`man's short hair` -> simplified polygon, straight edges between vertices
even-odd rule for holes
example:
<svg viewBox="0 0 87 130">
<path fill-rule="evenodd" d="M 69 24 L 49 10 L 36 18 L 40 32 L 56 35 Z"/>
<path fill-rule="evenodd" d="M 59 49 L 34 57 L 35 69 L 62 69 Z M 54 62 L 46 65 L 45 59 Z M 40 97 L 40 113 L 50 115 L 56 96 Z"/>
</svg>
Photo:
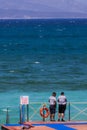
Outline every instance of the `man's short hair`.
<svg viewBox="0 0 87 130">
<path fill-rule="evenodd" d="M 64 92 L 61 92 L 61 95 L 64 95 Z"/>
<path fill-rule="evenodd" d="M 56 92 L 53 92 L 52 95 L 56 96 Z"/>
</svg>

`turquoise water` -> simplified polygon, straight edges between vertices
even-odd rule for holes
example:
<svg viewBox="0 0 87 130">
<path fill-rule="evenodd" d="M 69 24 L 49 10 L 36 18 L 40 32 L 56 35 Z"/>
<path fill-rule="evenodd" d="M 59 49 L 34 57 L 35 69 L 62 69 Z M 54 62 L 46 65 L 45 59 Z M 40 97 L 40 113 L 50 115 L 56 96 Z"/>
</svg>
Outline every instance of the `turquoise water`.
<svg viewBox="0 0 87 130">
<path fill-rule="evenodd" d="M 57 92 L 57 97 L 61 91 L 64 91 L 66 95 L 69 102 L 85 102 L 87 101 L 86 97 L 87 93 L 87 20 L 81 19 L 76 20 L 74 19 L 66 19 L 68 20 L 60 19 L 56 19 L 52 20 L 0 20 L 0 104 L 1 122 L 5 118 L 5 114 L 1 111 L 8 106 L 13 107 L 19 106 L 20 100 L 20 96 L 25 95 L 29 96 L 30 102 L 48 102 L 48 99 L 52 92 L 55 91 Z"/>
</svg>

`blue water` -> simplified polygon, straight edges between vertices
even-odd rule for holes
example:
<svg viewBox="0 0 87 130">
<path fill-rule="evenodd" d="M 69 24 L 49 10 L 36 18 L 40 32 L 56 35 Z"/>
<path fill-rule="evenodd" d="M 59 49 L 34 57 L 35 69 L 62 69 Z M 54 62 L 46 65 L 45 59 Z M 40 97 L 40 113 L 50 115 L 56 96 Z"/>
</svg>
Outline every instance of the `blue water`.
<svg viewBox="0 0 87 130">
<path fill-rule="evenodd" d="M 52 19 L 54 20 L 48 19 L 50 20 L 0 20 L 0 107 L 19 105 L 20 101 L 20 96 L 24 95 L 28 95 L 31 102 L 39 102 L 43 101 L 48 102 L 48 99 L 52 92 L 55 91 L 57 92 L 57 97 L 61 91 L 64 91 L 67 97 L 68 101 L 83 101 L 81 102 L 87 101 L 86 95 L 87 95 L 87 19 Z"/>
</svg>

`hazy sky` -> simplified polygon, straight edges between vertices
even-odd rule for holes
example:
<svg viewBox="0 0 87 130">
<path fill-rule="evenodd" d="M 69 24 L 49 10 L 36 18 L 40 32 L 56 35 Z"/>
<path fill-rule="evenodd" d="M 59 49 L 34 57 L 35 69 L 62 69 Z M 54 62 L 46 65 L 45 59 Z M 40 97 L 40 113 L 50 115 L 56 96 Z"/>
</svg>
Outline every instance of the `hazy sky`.
<svg viewBox="0 0 87 130">
<path fill-rule="evenodd" d="M 13 9 L 25 10 L 29 11 L 27 10 L 31 11 L 46 12 L 72 12 L 81 13 L 85 13 L 86 15 L 87 11 L 87 0 L 0 0 L 0 9 L 8 9 L 6 10 Z"/>
<path fill-rule="evenodd" d="M 87 0 L 0 0 L 0 7 L 1 9 L 4 8 L 2 9 L 6 8 L 11 9 L 9 8 L 17 9 L 17 8 L 21 9 L 34 10 L 32 9 L 37 10 L 44 10 L 45 12 L 45 9 L 49 11 L 64 11 L 62 10 L 68 11 L 72 11 L 83 12 L 87 12 Z"/>
</svg>

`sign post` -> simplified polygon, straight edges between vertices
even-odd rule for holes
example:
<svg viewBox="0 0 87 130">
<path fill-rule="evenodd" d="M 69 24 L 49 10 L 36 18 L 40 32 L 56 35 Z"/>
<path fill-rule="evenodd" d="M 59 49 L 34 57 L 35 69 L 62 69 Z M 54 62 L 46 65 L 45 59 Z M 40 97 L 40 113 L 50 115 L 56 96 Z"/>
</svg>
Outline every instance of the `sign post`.
<svg viewBox="0 0 87 130">
<path fill-rule="evenodd" d="M 28 110 L 29 109 L 29 97 L 28 96 L 20 96 L 20 123 L 22 123 L 25 122 L 25 117 L 27 116 L 27 121 L 29 121 L 29 111 Z M 25 109 L 27 109 L 25 110 Z M 27 110 L 27 111 L 26 111 Z M 27 112 L 27 113 L 26 113 Z"/>
</svg>

